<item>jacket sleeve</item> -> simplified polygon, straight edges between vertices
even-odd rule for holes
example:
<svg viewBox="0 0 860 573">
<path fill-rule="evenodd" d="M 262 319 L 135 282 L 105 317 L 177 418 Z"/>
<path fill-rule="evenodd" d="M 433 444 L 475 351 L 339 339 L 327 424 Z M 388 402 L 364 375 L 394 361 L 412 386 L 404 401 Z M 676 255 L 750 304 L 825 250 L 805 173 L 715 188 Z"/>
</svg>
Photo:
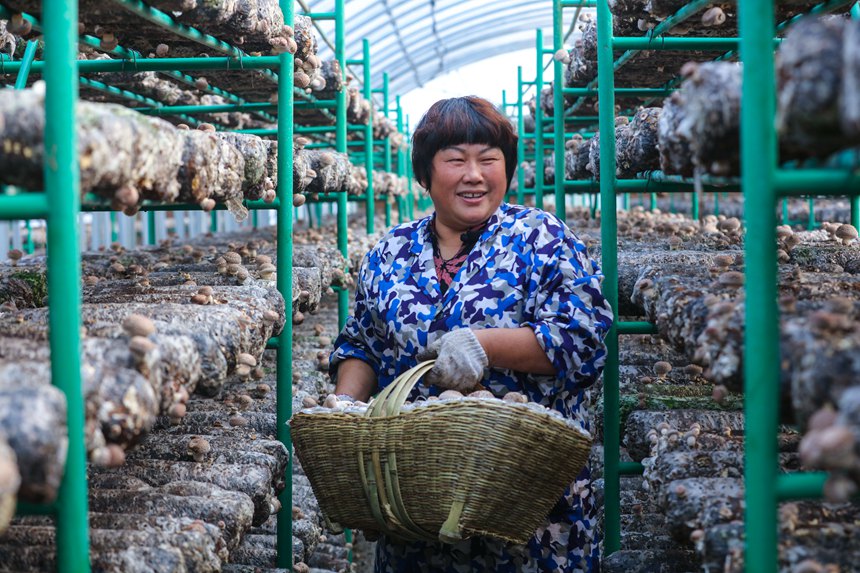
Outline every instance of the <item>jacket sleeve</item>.
<svg viewBox="0 0 860 573">
<path fill-rule="evenodd" d="M 363 260 L 360 268 L 356 289 L 355 301 L 353 314 L 348 317 L 344 327 L 334 342 L 334 349 L 330 357 L 329 373 L 332 381 L 336 383 L 338 366 L 345 360 L 352 358 L 360 359 L 370 365 L 378 377 L 380 366 L 382 347 L 381 339 L 378 335 L 372 310 L 367 302 L 374 299 L 371 293 L 373 287 L 372 274 L 369 262 L 373 254 L 372 250 Z"/>
<path fill-rule="evenodd" d="M 523 324 L 532 328 L 540 345 L 555 368 L 557 387 L 574 392 L 592 385 L 600 375 L 606 359 L 606 348 L 604 339 L 612 324 L 613 313 L 601 290 L 602 275 L 596 263 L 588 257 L 585 245 L 562 225 L 553 239 L 536 250 L 536 262 L 532 288 L 533 306 L 528 314 L 534 319 Z"/>
</svg>

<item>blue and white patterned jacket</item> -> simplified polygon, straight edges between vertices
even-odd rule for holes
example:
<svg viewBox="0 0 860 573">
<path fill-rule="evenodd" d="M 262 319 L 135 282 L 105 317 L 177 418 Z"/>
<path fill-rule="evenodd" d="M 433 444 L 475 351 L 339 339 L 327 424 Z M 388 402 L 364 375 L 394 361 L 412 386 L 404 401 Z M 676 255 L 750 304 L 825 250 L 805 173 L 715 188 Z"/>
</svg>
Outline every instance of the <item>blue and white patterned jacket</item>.
<svg viewBox="0 0 860 573">
<path fill-rule="evenodd" d="M 558 373 L 551 377 L 495 368 L 487 370 L 482 384 L 499 397 L 510 391 L 521 391 L 534 401 L 557 410 L 589 431 L 589 387 L 598 379 L 605 361 L 604 337 L 612 324 L 612 312 L 601 292 L 602 275 L 596 263 L 588 257 L 585 245 L 556 217 L 541 210 L 501 203 L 444 296 L 435 273 L 429 227 L 431 216 L 395 227 L 366 255 L 359 272 L 354 311 L 337 339 L 330 361 L 333 378 L 341 361 L 358 357 L 374 368 L 380 390 L 417 363 L 416 355 L 442 334 L 457 328 L 494 328 L 531 327 Z M 384 539 L 378 544 L 377 571 L 491 572 L 538 571 L 569 573 L 576 571 L 599 571 L 598 541 L 593 531 L 596 512 L 592 505 L 589 474 L 587 467 L 552 511 L 545 527 L 538 530 L 525 552 L 481 537 L 453 545 L 389 542 Z M 412 397 L 439 394 L 440 388 L 417 386 Z"/>
</svg>

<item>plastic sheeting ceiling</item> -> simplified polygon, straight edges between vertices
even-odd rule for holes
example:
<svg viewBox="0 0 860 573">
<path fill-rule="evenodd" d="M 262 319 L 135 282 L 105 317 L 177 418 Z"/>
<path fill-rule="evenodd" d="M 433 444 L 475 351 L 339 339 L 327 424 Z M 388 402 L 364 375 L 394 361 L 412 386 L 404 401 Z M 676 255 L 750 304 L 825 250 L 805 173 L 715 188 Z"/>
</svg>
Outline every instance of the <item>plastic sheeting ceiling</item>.
<svg viewBox="0 0 860 573">
<path fill-rule="evenodd" d="M 362 38 L 370 41 L 372 84 L 374 88 L 382 87 L 383 72 L 388 72 L 390 93 L 404 95 L 410 91 L 421 87 L 433 78 L 468 64 L 496 55 L 534 47 L 536 29 L 543 28 L 545 47 L 552 47 L 552 1 L 545 0 L 345 0 L 346 58 L 359 60 L 362 56 Z M 306 1 L 306 5 L 314 12 L 334 11 L 334 0 Z M 332 42 L 334 37 L 334 21 L 320 21 L 319 26 Z M 333 57 L 332 50 L 321 41 L 320 53 L 323 58 Z M 565 23 L 571 19 L 573 10 L 565 10 Z M 353 67 L 354 74 L 361 74 L 361 69 Z"/>
</svg>

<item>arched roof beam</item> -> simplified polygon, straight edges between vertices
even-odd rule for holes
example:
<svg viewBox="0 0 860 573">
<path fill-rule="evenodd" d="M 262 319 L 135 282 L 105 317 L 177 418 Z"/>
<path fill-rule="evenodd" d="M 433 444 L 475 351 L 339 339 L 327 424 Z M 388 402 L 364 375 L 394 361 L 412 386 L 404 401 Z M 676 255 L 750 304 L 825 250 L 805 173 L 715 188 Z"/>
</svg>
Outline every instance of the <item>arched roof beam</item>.
<svg viewBox="0 0 860 573">
<path fill-rule="evenodd" d="M 525 49 L 531 47 L 533 41 L 529 38 L 524 38 L 521 40 L 511 39 L 503 44 L 492 46 L 488 46 L 485 52 L 478 56 L 468 48 L 472 47 L 468 44 L 463 44 L 457 47 L 451 47 L 449 53 L 451 70 L 497 55 Z M 403 89 L 409 87 L 411 82 L 396 79 L 399 77 L 396 72 L 392 77 L 396 78 L 389 83 L 390 90 L 394 93 L 398 93 L 402 95 L 419 87 L 414 86 L 406 91 Z M 429 63 L 425 61 L 417 64 L 419 71 L 423 70 Z"/>
<path fill-rule="evenodd" d="M 478 28 L 497 20 L 501 22 L 505 22 L 511 19 L 520 18 L 525 15 L 533 12 L 533 2 L 528 1 L 509 5 L 492 13 L 484 13 L 479 18 L 470 13 L 447 20 L 444 29 L 445 34 L 439 34 L 442 39 L 452 36 L 458 36 L 465 32 L 472 32 L 471 28 Z M 380 58 L 378 54 L 373 61 L 384 65 L 391 56 L 388 46 L 392 45 L 393 41 L 384 41 L 377 43 L 372 42 L 372 49 L 375 47 L 386 54 Z M 409 45 L 412 52 L 418 51 L 434 40 L 430 37 L 426 36 Z M 494 36 L 495 30 L 484 33 L 481 37 Z M 539 21 L 551 23 L 551 14 L 547 14 L 545 19 Z M 537 27 L 532 18 L 527 25 L 533 29 Z M 475 37 L 474 32 L 471 37 Z"/>
<path fill-rule="evenodd" d="M 492 45 L 492 39 L 506 40 L 505 35 L 515 32 L 524 32 L 533 31 L 535 27 L 534 22 L 527 22 L 517 19 L 515 23 L 507 26 L 494 28 L 492 36 L 476 39 L 470 35 L 466 40 L 454 45 L 470 45 L 477 54 L 475 61 L 487 57 L 482 51 L 484 45 L 488 43 Z M 377 77 L 381 78 L 382 73 L 387 71 L 390 77 L 396 72 L 401 74 L 397 53 L 390 53 L 383 58 L 377 57 L 373 68 L 377 71 L 373 75 L 375 82 Z M 427 46 L 430 40 L 425 40 L 415 45 L 415 52 L 417 56 L 413 57 L 413 62 L 417 67 L 434 59 L 435 55 L 423 49 Z M 458 29 L 452 29 L 452 36 L 463 38 L 465 34 L 458 34 Z M 452 43 L 445 42 L 444 48 L 448 53 L 452 48 Z M 488 19 L 479 23 L 480 25 L 492 20 Z"/>
</svg>

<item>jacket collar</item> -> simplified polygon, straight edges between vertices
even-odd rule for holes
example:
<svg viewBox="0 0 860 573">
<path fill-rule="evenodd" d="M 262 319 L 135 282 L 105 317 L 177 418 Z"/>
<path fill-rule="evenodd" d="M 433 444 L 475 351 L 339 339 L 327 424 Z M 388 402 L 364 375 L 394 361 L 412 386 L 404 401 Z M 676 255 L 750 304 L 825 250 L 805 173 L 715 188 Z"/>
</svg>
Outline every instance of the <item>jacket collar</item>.
<svg viewBox="0 0 860 573">
<path fill-rule="evenodd" d="M 441 297 L 441 291 L 435 271 L 430 225 L 431 220 L 436 216 L 435 212 L 419 221 L 412 235 L 410 252 L 412 260 L 412 268 L 415 273 L 420 275 L 419 282 L 428 294 L 435 298 Z M 508 203 L 502 202 L 489 219 L 485 229 L 459 270 L 446 293 L 442 302 L 443 307 L 447 306 L 456 295 L 462 285 L 468 283 L 471 278 L 477 271 L 485 266 L 487 253 L 486 245 L 497 233 L 501 228 L 501 224 L 509 208 Z"/>
</svg>

